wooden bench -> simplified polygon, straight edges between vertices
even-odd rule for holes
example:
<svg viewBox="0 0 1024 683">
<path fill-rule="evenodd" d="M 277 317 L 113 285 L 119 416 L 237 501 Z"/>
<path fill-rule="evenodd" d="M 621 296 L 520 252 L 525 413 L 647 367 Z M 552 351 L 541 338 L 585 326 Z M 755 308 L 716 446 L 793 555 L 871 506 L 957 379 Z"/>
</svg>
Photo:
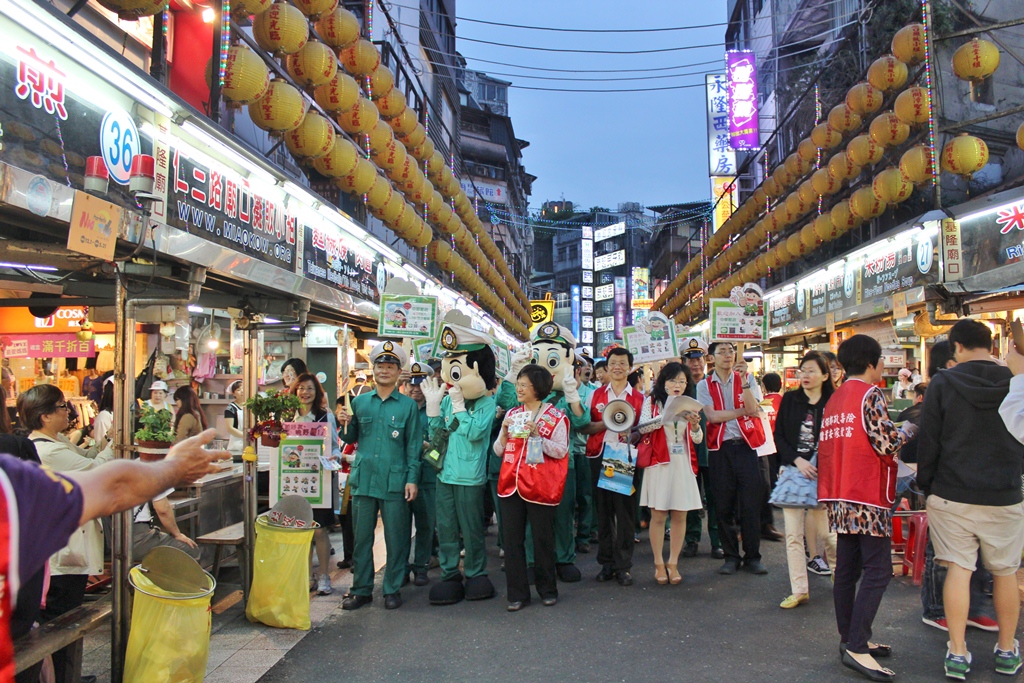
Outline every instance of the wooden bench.
<svg viewBox="0 0 1024 683">
<path fill-rule="evenodd" d="M 167 498 L 171 508 L 174 513 L 176 521 L 180 528 L 183 522 L 187 522 L 188 528 L 187 534 L 190 538 L 194 538 L 196 533 L 199 519 L 199 508 L 200 498 L 196 497 L 187 497 L 173 498 Z"/>
<path fill-rule="evenodd" d="M 98 627 L 109 617 L 112 611 L 112 602 L 109 595 L 97 601 L 78 607 L 31 631 L 14 643 L 16 673 L 20 673 L 41 661 L 48 656 L 66 648 L 69 665 L 66 669 L 66 677 L 56 683 L 80 683 L 82 674 L 83 640 L 86 634 Z"/>
<path fill-rule="evenodd" d="M 249 574 L 248 559 L 244 544 L 244 522 L 240 522 L 210 533 L 194 538 L 198 544 L 207 544 L 215 546 L 212 573 L 215 579 L 218 578 L 220 568 L 223 560 L 230 559 L 230 554 L 225 558 L 222 553 L 224 546 L 234 546 L 236 550 L 236 555 L 240 570 L 244 598 L 247 602 L 249 587 Z"/>
</svg>

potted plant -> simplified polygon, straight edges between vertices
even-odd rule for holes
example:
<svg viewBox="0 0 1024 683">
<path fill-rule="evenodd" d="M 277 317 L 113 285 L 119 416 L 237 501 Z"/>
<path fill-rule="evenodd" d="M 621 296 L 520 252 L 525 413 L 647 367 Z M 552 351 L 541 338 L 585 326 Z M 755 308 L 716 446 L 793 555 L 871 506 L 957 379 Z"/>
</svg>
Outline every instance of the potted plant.
<svg viewBox="0 0 1024 683">
<path fill-rule="evenodd" d="M 139 415 L 140 428 L 135 432 L 135 442 L 142 461 L 152 461 L 159 460 L 166 456 L 174 440 L 175 436 L 172 425 L 173 415 L 169 410 L 159 410 L 145 403 Z"/>
<path fill-rule="evenodd" d="M 256 424 L 250 433 L 250 438 L 254 440 L 258 437 L 263 446 L 275 448 L 279 446 L 283 429 L 282 422 L 291 420 L 302 406 L 297 397 L 291 394 L 272 390 L 261 395 L 257 395 L 247 400 L 244 408 L 252 414 Z"/>
</svg>

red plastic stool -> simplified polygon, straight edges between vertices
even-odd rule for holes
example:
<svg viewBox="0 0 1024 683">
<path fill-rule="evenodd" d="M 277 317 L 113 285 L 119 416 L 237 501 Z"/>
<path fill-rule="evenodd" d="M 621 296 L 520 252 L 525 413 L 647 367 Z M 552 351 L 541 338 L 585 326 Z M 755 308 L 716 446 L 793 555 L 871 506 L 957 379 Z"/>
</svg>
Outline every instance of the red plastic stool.
<svg viewBox="0 0 1024 683">
<path fill-rule="evenodd" d="M 926 512 L 913 512 L 909 519 L 909 532 L 905 547 L 903 569 L 903 575 L 907 574 L 908 564 L 912 572 L 912 580 L 914 585 L 921 585 L 925 566 L 926 545 L 928 536 L 928 520 Z"/>
<path fill-rule="evenodd" d="M 902 499 L 894 512 L 892 522 L 892 535 L 891 540 L 892 548 L 892 552 L 896 554 L 904 554 L 905 552 L 907 543 L 903 528 L 903 519 L 911 516 L 908 500 Z"/>
</svg>

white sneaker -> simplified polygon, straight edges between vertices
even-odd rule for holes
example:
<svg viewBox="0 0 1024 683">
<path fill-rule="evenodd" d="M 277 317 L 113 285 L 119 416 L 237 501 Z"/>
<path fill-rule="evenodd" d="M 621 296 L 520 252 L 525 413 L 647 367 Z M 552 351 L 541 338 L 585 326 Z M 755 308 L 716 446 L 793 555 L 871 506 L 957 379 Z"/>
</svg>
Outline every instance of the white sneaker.
<svg viewBox="0 0 1024 683">
<path fill-rule="evenodd" d="M 505 557 L 505 553 L 504 549 L 499 549 L 499 558 L 503 558 L 502 559 Z"/>
<path fill-rule="evenodd" d="M 817 575 L 826 576 L 831 575 L 831 570 L 826 562 L 819 556 L 814 556 L 807 564 L 807 570 Z"/>
<path fill-rule="evenodd" d="M 328 574 L 321 574 L 319 578 L 318 587 L 318 595 L 328 595 L 332 593 L 331 579 Z"/>
</svg>

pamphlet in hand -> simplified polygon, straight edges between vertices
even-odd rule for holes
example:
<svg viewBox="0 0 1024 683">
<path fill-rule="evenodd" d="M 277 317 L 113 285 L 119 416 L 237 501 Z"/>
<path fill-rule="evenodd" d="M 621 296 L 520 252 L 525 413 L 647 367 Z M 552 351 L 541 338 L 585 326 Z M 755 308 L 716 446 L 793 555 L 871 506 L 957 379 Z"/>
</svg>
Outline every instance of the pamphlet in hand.
<svg viewBox="0 0 1024 683">
<path fill-rule="evenodd" d="M 327 456 L 321 455 L 320 459 L 323 469 L 327 471 L 337 471 L 342 469 L 343 464 L 340 459 L 334 459 Z"/>
<path fill-rule="evenodd" d="M 691 397 L 685 396 L 669 396 L 664 406 L 661 411 L 662 420 L 665 424 L 683 420 L 682 413 L 687 411 L 696 412 L 703 410 L 703 405 Z"/>
</svg>

